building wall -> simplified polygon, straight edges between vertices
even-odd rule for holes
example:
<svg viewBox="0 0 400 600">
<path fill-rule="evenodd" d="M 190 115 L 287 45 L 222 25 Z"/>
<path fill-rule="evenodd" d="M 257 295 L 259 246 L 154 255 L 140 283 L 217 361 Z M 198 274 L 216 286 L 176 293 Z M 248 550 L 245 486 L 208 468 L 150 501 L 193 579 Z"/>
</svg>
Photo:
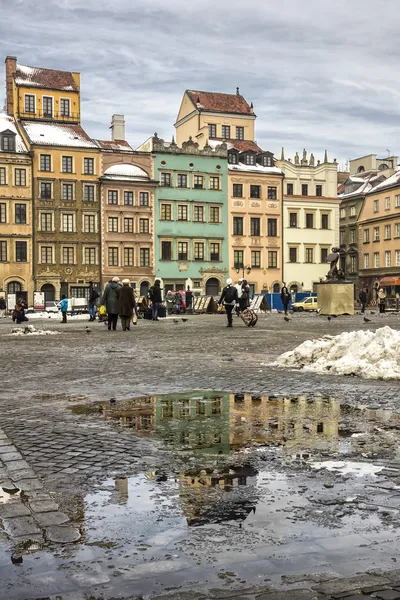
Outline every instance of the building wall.
<svg viewBox="0 0 400 600">
<path fill-rule="evenodd" d="M 32 265 L 32 227 L 33 223 L 32 210 L 32 176 L 31 157 L 27 154 L 17 154 L 0 152 L 0 168 L 6 168 L 6 185 L 0 185 L 0 204 L 3 210 L 5 205 L 5 222 L 0 222 L 0 242 L 6 242 L 6 260 L 0 262 L 0 290 L 7 293 L 9 284 L 19 284 L 22 291 L 27 293 L 27 300 L 29 304 L 33 304 Z M 26 186 L 15 186 L 15 168 L 26 170 Z M 17 242 L 26 242 L 27 254 L 26 261 L 17 260 L 16 249 Z M 16 204 L 25 205 L 26 215 L 26 223 L 22 224 L 16 222 Z"/>
<path fill-rule="evenodd" d="M 249 274 L 245 269 L 245 277 L 256 294 L 264 290 L 271 290 L 276 283 L 281 288 L 282 271 L 282 176 L 278 175 L 249 172 L 228 172 L 229 232 L 230 245 L 229 252 L 229 275 L 234 281 L 242 276 L 242 268 L 237 275 L 235 260 L 235 251 L 243 252 L 243 266 L 252 268 Z M 243 235 L 234 235 L 234 217 L 243 217 Z M 260 218 L 260 236 L 251 236 L 251 218 Z M 276 236 L 268 236 L 268 219 L 276 219 Z M 250 185 L 261 186 L 261 198 L 255 198 L 250 197 Z M 277 267 L 269 267 L 269 257 L 271 252 L 277 252 Z M 235 183 L 243 186 L 243 197 L 235 197 L 233 190 Z M 268 190 L 271 186 L 276 188 L 276 200 L 268 200 Z M 255 265 L 260 257 L 260 267 Z M 252 254 L 260 252 L 259 255 Z"/>
<path fill-rule="evenodd" d="M 360 247 L 362 251 L 362 248 L 359 244 L 359 234 L 357 224 L 364 200 L 364 196 L 360 196 L 354 195 L 353 197 L 345 199 L 341 199 L 340 210 L 340 233 L 339 240 L 341 251 L 344 254 L 341 258 L 341 266 L 345 273 L 347 279 L 353 280 L 356 285 L 356 289 L 358 289 L 359 281 L 358 275 L 360 266 L 359 262 L 360 258 Z"/>
<path fill-rule="evenodd" d="M 397 167 L 398 159 L 397 155 L 379 159 L 376 154 L 371 154 L 351 160 L 350 161 L 350 174 L 354 175 L 360 172 L 379 171 L 387 177 L 391 176 Z"/>
<path fill-rule="evenodd" d="M 28 87 L 17 87 L 14 83 L 15 92 L 14 96 L 15 100 L 15 117 L 21 119 L 50 120 L 43 112 L 43 97 L 48 97 L 52 98 L 53 110 L 53 118 L 59 121 L 80 123 L 80 97 L 79 92 L 39 89 Z M 35 96 L 35 112 L 26 112 L 25 99 L 26 95 Z M 60 104 L 61 99 L 69 99 L 70 103 L 70 116 L 65 116 L 61 114 Z M 79 74 L 74 74 L 79 80 Z"/>
</svg>

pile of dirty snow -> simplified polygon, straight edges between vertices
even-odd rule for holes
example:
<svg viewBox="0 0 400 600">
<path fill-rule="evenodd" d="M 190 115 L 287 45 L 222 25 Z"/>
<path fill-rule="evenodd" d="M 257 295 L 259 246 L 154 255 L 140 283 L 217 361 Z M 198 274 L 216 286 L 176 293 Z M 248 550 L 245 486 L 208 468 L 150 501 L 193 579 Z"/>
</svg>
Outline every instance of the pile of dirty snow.
<svg viewBox="0 0 400 600">
<path fill-rule="evenodd" d="M 337 336 L 326 335 L 322 339 L 314 340 L 307 340 L 292 351 L 287 352 L 280 356 L 274 365 L 281 367 L 297 368 L 316 373 L 332 373 L 342 375 L 354 375 L 369 379 L 400 379 L 400 331 L 394 330 L 389 327 L 383 327 L 375 331 L 363 331 L 345 332 Z"/>
<path fill-rule="evenodd" d="M 33 325 L 29 325 L 27 326 L 17 327 L 13 328 L 10 335 L 16 336 L 31 335 L 57 335 L 61 332 L 56 331 L 44 330 L 37 330 Z"/>
</svg>

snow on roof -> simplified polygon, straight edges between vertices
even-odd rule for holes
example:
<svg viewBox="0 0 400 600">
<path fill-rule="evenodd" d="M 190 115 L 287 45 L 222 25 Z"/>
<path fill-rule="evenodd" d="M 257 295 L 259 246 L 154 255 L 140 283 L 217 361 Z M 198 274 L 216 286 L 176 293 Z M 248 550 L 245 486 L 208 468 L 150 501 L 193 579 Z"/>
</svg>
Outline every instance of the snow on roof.
<svg viewBox="0 0 400 600">
<path fill-rule="evenodd" d="M 363 180 L 362 180 L 363 183 L 354 191 L 346 194 L 339 194 L 338 198 L 343 199 L 345 199 L 358 196 L 359 195 L 368 193 L 373 187 L 368 179 L 367 181 Z"/>
<path fill-rule="evenodd" d="M 124 151 L 133 151 L 133 149 L 126 140 L 95 140 L 99 147 L 105 150 Z"/>
<path fill-rule="evenodd" d="M 24 143 L 22 138 L 18 132 L 17 128 L 16 128 L 14 119 L 10 116 L 6 114 L 1 112 L 0 115 L 0 134 L 7 130 L 11 131 L 16 134 L 15 143 L 15 148 L 17 153 L 24 153 L 28 151 Z M 0 150 L 1 153 L 1 147 Z"/>
<path fill-rule="evenodd" d="M 397 184 L 400 184 L 400 168 L 398 168 L 398 169 L 393 175 L 386 179 L 381 183 L 375 186 L 371 191 L 371 192 L 375 193 Z"/>
<path fill-rule="evenodd" d="M 135 165 L 125 164 L 117 164 L 107 169 L 104 174 L 104 178 L 116 180 L 116 179 L 123 180 L 149 180 L 149 176 L 147 172 Z"/>
<path fill-rule="evenodd" d="M 16 85 L 28 87 L 34 87 L 57 90 L 78 92 L 79 90 L 75 83 L 73 76 L 71 72 L 35 67 L 21 65 L 17 65 L 16 71 L 14 78 Z"/>
<path fill-rule="evenodd" d="M 95 143 L 86 133 L 80 125 L 70 125 L 54 123 L 45 123 L 22 121 L 22 125 L 28 136 L 33 144 L 56 146 L 83 147 L 88 148 L 95 148 L 99 147 Z"/>
<path fill-rule="evenodd" d="M 268 174 L 276 174 L 283 175 L 283 171 L 277 167 L 266 167 L 258 164 L 254 165 L 247 165 L 242 163 L 236 164 L 228 163 L 228 167 L 229 171 L 234 171 L 257 172 L 261 174 L 263 173 Z"/>
</svg>

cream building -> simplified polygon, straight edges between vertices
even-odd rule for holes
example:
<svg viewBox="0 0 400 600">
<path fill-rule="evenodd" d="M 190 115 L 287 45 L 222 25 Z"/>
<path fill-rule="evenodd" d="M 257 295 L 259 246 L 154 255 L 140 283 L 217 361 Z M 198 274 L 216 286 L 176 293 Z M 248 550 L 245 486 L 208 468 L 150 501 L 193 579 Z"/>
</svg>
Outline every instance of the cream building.
<svg viewBox="0 0 400 600">
<path fill-rule="evenodd" d="M 282 149 L 282 158 L 277 164 L 285 174 L 283 200 L 283 236 L 284 240 L 283 259 L 283 279 L 289 288 L 298 291 L 312 292 L 316 283 L 325 278 L 328 269 L 326 258 L 332 247 L 339 246 L 339 207 L 340 201 L 337 196 L 337 161 L 329 162 L 326 151 L 323 162 L 316 161 L 312 153 L 308 160 L 305 149 L 301 160 L 297 152 L 294 161 L 285 158 Z"/>
</svg>

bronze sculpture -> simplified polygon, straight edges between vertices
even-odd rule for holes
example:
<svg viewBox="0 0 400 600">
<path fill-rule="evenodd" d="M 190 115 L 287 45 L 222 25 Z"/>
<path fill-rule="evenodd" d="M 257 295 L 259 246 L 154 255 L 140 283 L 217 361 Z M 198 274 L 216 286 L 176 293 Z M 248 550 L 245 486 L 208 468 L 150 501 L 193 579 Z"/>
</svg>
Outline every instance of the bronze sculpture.
<svg viewBox="0 0 400 600">
<path fill-rule="evenodd" d="M 340 250 L 337 246 L 332 248 L 332 253 L 327 256 L 326 261 L 330 263 L 330 268 L 327 274 L 326 279 L 324 283 L 332 283 L 345 280 L 345 275 L 343 271 L 337 267 L 340 256 Z"/>
</svg>

